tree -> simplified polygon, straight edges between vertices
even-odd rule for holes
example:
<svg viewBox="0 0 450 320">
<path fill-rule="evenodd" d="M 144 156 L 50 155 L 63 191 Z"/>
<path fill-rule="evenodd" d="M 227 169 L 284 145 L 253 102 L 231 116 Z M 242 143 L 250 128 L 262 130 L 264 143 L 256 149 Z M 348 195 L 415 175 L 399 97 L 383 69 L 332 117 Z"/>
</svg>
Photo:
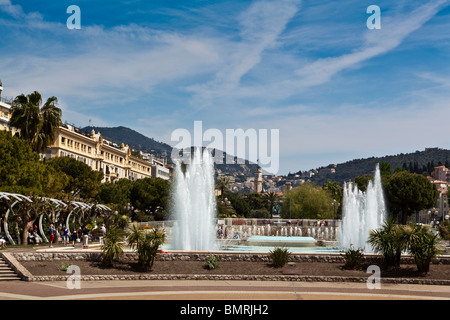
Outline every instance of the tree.
<svg viewBox="0 0 450 320">
<path fill-rule="evenodd" d="M 245 195 L 245 199 L 248 204 L 250 208 L 250 210 L 269 209 L 269 204 L 262 194 L 258 193 L 252 193 Z"/>
<path fill-rule="evenodd" d="M 155 217 L 155 220 L 161 220 L 165 218 L 168 206 L 169 196 L 170 191 L 169 185 L 169 181 L 158 178 L 145 178 L 134 181 L 130 191 L 130 202 L 134 207 L 136 209 L 152 215 Z"/>
<path fill-rule="evenodd" d="M 390 176 L 392 173 L 392 169 L 390 164 L 386 162 L 380 162 L 380 164 L 379 164 L 381 176 Z"/>
<path fill-rule="evenodd" d="M 418 272 L 423 273 L 429 272 L 430 263 L 440 252 L 438 247 L 439 235 L 433 233 L 429 231 L 427 227 L 419 225 L 412 224 L 403 228 L 407 244 L 408 251 L 412 254 L 416 263 L 418 270 Z"/>
<path fill-rule="evenodd" d="M 97 200 L 101 203 L 112 205 L 115 205 L 117 210 L 123 213 L 127 213 L 125 209 L 130 201 L 130 197 L 131 189 L 133 185 L 133 181 L 126 179 L 120 179 L 115 182 L 107 182 L 100 185 L 99 192 L 97 196 Z"/>
<path fill-rule="evenodd" d="M 3 199 L 2 200 L 6 205 L 10 213 L 10 218 L 13 223 L 16 224 L 18 233 L 18 239 L 19 243 L 25 244 L 27 243 L 28 231 L 29 228 L 34 225 L 35 221 L 39 218 L 45 206 L 46 201 L 40 197 L 32 195 L 26 198 L 21 196 L 22 200 L 16 202 L 16 198 L 11 198 L 10 201 Z"/>
<path fill-rule="evenodd" d="M 272 192 L 264 194 L 264 199 L 268 202 L 269 208 L 270 217 L 273 218 L 273 209 L 276 203 L 279 199 L 279 197 L 276 193 Z"/>
<path fill-rule="evenodd" d="M 166 235 L 164 229 L 153 229 L 148 232 L 144 230 L 140 230 L 135 224 L 132 228 L 130 233 L 127 238 L 128 243 L 131 247 L 136 249 L 138 256 L 138 264 L 146 270 L 151 270 L 155 260 L 157 252 L 160 246 L 164 243 L 166 239 Z"/>
<path fill-rule="evenodd" d="M 371 245 L 375 252 L 382 253 L 384 257 L 384 261 L 387 267 L 400 267 L 400 262 L 401 254 L 406 248 L 406 239 L 404 235 L 403 228 L 400 226 L 396 225 L 394 220 L 391 216 L 391 218 L 385 221 L 383 225 L 379 229 L 371 230 L 367 243 Z"/>
<path fill-rule="evenodd" d="M 373 176 L 369 174 L 364 174 L 366 175 L 357 176 L 354 180 L 357 186 L 360 191 L 365 192 L 367 189 L 369 182 L 374 180 L 374 178 Z"/>
<path fill-rule="evenodd" d="M 236 212 L 237 215 L 240 216 L 249 217 L 250 215 L 251 209 L 248 203 L 240 196 L 236 194 L 232 193 L 227 193 L 226 196 L 232 206 Z"/>
<path fill-rule="evenodd" d="M 33 151 L 39 153 L 45 152 L 47 146 L 53 143 L 55 138 L 55 132 L 61 123 L 62 112 L 60 108 L 57 107 L 57 97 L 49 97 L 41 109 L 42 97 L 40 93 L 36 91 L 28 95 L 21 94 L 14 99 L 11 110 L 11 118 L 8 125 L 19 129 L 19 136 L 24 140 L 28 141 Z"/>
<path fill-rule="evenodd" d="M 115 261 L 118 261 L 123 254 L 122 244 L 125 234 L 124 230 L 116 225 L 112 224 L 108 226 L 106 234 L 104 241 L 104 245 L 102 247 L 101 264 L 106 267 L 112 267 Z"/>
<path fill-rule="evenodd" d="M 73 158 L 65 157 L 60 157 L 46 160 L 46 164 L 69 176 L 69 181 L 63 190 L 67 193 L 71 193 L 74 198 L 80 197 L 84 199 L 91 199 L 96 197 L 100 190 L 101 182 L 103 178 L 103 173 L 98 171 L 93 170 L 90 166 Z"/>
<path fill-rule="evenodd" d="M 437 188 L 426 178 L 421 175 L 415 174 L 405 171 L 400 171 L 391 176 L 386 186 L 385 186 L 387 198 L 394 213 L 400 213 L 399 220 L 404 226 L 406 224 L 408 216 L 417 210 L 427 209 L 435 206 L 439 194 Z"/>
<path fill-rule="evenodd" d="M 336 212 L 339 217 L 342 213 L 342 205 L 341 205 L 343 201 L 343 189 L 339 184 L 338 182 L 330 180 L 328 180 L 327 183 L 322 186 L 322 188 L 328 192 L 331 196 L 333 199 L 332 205 L 333 207 L 333 217 L 336 218 Z"/>
<path fill-rule="evenodd" d="M 216 184 L 216 188 L 220 190 L 221 192 L 221 198 L 223 201 L 224 197 L 224 192 L 229 189 L 230 183 L 229 179 L 225 178 L 226 177 L 222 177 L 218 179 L 217 178 Z"/>
<path fill-rule="evenodd" d="M 328 192 L 320 187 L 317 187 L 311 183 L 305 183 L 293 189 L 287 193 L 283 202 L 281 214 L 282 218 L 292 218 L 299 219 L 297 218 L 308 219 L 327 219 L 333 217 L 333 209 L 331 205 L 333 200 Z"/>
<path fill-rule="evenodd" d="M 6 191 L 14 193 L 31 194 L 42 196 L 54 197 L 60 195 L 60 191 L 65 187 L 68 182 L 68 177 L 64 174 L 50 167 L 39 161 L 39 156 L 32 151 L 28 143 L 13 136 L 8 132 L 0 132 L 0 189 Z"/>
</svg>

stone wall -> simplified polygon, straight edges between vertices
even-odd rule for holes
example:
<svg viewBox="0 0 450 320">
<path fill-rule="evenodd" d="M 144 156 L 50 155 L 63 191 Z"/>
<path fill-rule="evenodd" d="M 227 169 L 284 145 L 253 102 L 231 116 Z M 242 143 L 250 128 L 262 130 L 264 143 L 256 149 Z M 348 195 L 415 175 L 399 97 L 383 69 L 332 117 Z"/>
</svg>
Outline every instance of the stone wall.
<svg viewBox="0 0 450 320">
<path fill-rule="evenodd" d="M 177 252 L 175 253 L 166 253 L 158 255 L 157 260 L 164 261 L 206 261 L 209 256 L 213 254 L 221 261 L 238 261 L 261 262 L 270 262 L 269 253 L 225 253 L 221 252 L 213 253 L 183 252 Z M 18 261 L 48 261 L 52 260 L 71 261 L 83 260 L 92 261 L 99 261 L 101 256 L 101 252 L 86 252 L 81 251 L 77 252 L 64 253 L 58 252 L 53 253 L 43 252 L 31 252 L 13 253 L 14 258 Z M 299 254 L 291 253 L 289 260 L 291 262 L 310 262 L 333 263 L 345 263 L 344 257 L 339 254 Z M 375 254 L 366 254 L 363 258 L 363 263 L 379 264 L 382 263 L 382 256 Z M 121 258 L 126 261 L 137 261 L 137 255 L 133 252 L 126 252 Z M 433 263 L 442 264 L 450 264 L 450 256 L 443 256 L 434 260 Z M 406 255 L 401 258 L 401 264 L 415 264 L 414 259 L 410 256 Z"/>
<path fill-rule="evenodd" d="M 314 282 L 367 282 L 367 277 L 312 276 L 294 275 L 213 275 L 203 274 L 199 275 L 193 274 L 132 274 L 130 275 L 82 275 L 80 281 L 110 280 L 246 280 L 269 281 L 291 281 Z M 26 281 L 66 281 L 71 275 L 47 276 L 33 276 L 24 268 L 20 271 L 21 267 L 20 262 L 27 261 L 48 261 L 52 260 L 71 261 L 77 261 L 81 260 L 96 261 L 100 260 L 101 252 L 81 252 L 61 253 L 42 253 L 34 252 L 14 253 L 4 254 L 4 257 L 14 261 L 22 279 Z M 292 254 L 290 258 L 290 262 L 312 262 L 335 263 L 344 263 L 344 258 L 338 254 L 328 255 Z M 214 253 L 222 261 L 256 261 L 269 262 L 268 254 L 242 253 Z M 186 253 L 166 253 L 158 256 L 158 260 L 171 261 L 177 260 L 184 261 L 205 261 L 210 255 L 210 253 Z M 450 280 L 419 279 L 399 278 L 382 278 L 381 283 L 408 284 L 450 285 Z M 381 262 L 382 257 L 378 255 L 364 255 L 365 262 L 377 264 Z M 446 264 L 450 264 L 450 256 L 437 258 L 433 263 Z M 135 261 L 138 256 L 134 253 L 125 253 L 123 259 L 131 261 Z M 411 257 L 406 256 L 402 258 L 402 263 L 415 263 Z"/>
<path fill-rule="evenodd" d="M 197 275 L 163 274 L 145 274 L 143 275 L 97 275 L 81 276 L 80 281 L 119 280 L 216 280 L 230 280 L 265 281 L 284 281 L 307 282 L 352 282 L 367 283 L 367 277 L 352 277 L 330 276 L 313 276 L 291 275 L 215 275 L 201 274 Z M 397 278 L 380 278 L 381 283 L 402 284 L 444 285 L 449 286 L 450 280 L 423 279 Z M 33 276 L 22 278 L 26 281 L 68 281 L 69 275 L 65 276 Z"/>
</svg>

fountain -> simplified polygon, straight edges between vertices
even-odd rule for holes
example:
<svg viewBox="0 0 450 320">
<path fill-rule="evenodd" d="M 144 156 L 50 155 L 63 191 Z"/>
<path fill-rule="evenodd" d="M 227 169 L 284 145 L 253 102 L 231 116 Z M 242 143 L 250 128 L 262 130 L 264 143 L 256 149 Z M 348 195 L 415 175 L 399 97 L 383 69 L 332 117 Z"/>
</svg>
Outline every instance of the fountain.
<svg viewBox="0 0 450 320">
<path fill-rule="evenodd" d="M 180 162 L 175 164 L 175 174 L 173 194 L 173 210 L 176 222 L 174 226 L 172 241 L 172 247 L 176 250 L 213 250 L 218 249 L 215 240 L 215 224 L 214 220 L 216 215 L 215 183 L 214 178 L 214 165 L 213 158 L 209 150 L 206 149 L 202 152 L 201 148 L 196 148 L 190 163 L 186 167 L 185 173 Z"/>
<path fill-rule="evenodd" d="M 374 182 L 370 182 L 366 192 L 361 192 L 353 183 L 346 183 L 344 187 L 343 210 L 343 218 L 339 228 L 332 226 L 311 224 L 303 225 L 294 228 L 285 226 L 277 226 L 272 229 L 270 224 L 261 226 L 248 226 L 230 227 L 222 239 L 237 241 L 230 247 L 220 247 L 216 240 L 216 235 L 219 227 L 215 226 L 216 206 L 213 158 L 209 151 L 197 148 L 192 155 L 191 163 L 186 166 L 184 171 L 181 163 L 175 163 L 175 177 L 173 185 L 173 213 L 176 221 L 173 226 L 170 249 L 188 251 L 205 251 L 228 250 L 234 246 L 241 250 L 251 250 L 250 246 L 257 246 L 264 250 L 275 245 L 288 245 L 292 247 L 316 247 L 316 239 L 331 241 L 337 237 L 339 241 L 339 248 L 345 250 L 351 245 L 355 248 L 366 248 L 366 253 L 371 251 L 366 244 L 370 231 L 379 227 L 384 220 L 386 211 L 382 188 L 379 165 L 376 169 Z M 321 250 L 328 250 L 328 248 L 317 248 Z M 226 244 L 231 242 L 221 242 Z M 247 246 L 242 244 L 247 242 Z"/>
<path fill-rule="evenodd" d="M 345 183 L 344 188 L 342 222 L 339 231 L 339 244 L 342 249 L 348 249 L 352 245 L 354 249 L 365 248 L 365 252 L 370 252 L 373 250 L 366 243 L 369 236 L 369 232 L 379 227 L 384 222 L 386 215 L 386 209 L 381 180 L 379 165 L 377 164 L 374 181 L 369 182 L 366 192 L 362 192 L 352 183 Z"/>
</svg>

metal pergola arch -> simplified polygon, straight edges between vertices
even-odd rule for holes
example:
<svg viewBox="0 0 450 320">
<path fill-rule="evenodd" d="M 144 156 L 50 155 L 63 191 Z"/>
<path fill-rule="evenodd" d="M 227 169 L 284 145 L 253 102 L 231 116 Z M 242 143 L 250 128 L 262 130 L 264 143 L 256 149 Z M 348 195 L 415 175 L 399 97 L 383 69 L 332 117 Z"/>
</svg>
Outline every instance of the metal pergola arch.
<svg viewBox="0 0 450 320">
<path fill-rule="evenodd" d="M 0 200 L 5 199 L 8 201 L 11 201 L 11 197 L 12 198 L 16 200 L 11 206 L 12 209 L 16 204 L 25 200 L 25 201 L 32 202 L 32 200 L 24 195 L 5 192 L 0 192 Z M 7 237 L 10 244 L 15 245 L 15 243 L 9 232 L 8 227 L 8 219 L 10 211 L 9 207 L 5 215 L 4 228 L 6 237 Z"/>
<path fill-rule="evenodd" d="M 92 209 L 94 206 L 102 210 L 108 211 L 112 211 L 108 206 L 100 204 L 92 204 L 79 201 L 74 201 L 69 203 L 74 207 L 68 215 L 66 219 L 66 225 L 69 230 L 69 217 L 77 210 L 81 210 L 84 214 L 83 210 Z M 15 200 L 11 206 L 11 208 L 19 203 L 24 201 L 33 202 L 30 198 L 21 194 L 5 192 L 0 192 L 0 201 L 10 201 Z M 41 201 L 47 201 L 52 203 L 56 205 L 56 208 L 60 208 L 57 214 L 58 217 L 63 208 L 67 208 L 68 204 L 61 200 L 50 198 L 44 197 L 40 197 Z M 4 225 L 5 234 L 10 244 L 15 245 L 15 242 L 9 232 L 8 223 L 8 218 L 10 213 L 10 209 L 6 210 Z M 39 217 L 39 232 L 42 238 L 47 242 L 48 242 L 42 227 L 43 213 L 41 213 Z"/>
</svg>

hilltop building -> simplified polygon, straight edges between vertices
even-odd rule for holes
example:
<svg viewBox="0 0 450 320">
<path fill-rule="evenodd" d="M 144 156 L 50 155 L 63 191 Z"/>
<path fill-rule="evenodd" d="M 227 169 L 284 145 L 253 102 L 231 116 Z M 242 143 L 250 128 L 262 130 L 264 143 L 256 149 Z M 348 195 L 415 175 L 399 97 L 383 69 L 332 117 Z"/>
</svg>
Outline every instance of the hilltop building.
<svg viewBox="0 0 450 320">
<path fill-rule="evenodd" d="M 432 173 L 432 177 L 437 180 L 441 181 L 450 182 L 450 170 L 444 166 L 439 166 L 434 168 L 434 172 Z"/>
</svg>

